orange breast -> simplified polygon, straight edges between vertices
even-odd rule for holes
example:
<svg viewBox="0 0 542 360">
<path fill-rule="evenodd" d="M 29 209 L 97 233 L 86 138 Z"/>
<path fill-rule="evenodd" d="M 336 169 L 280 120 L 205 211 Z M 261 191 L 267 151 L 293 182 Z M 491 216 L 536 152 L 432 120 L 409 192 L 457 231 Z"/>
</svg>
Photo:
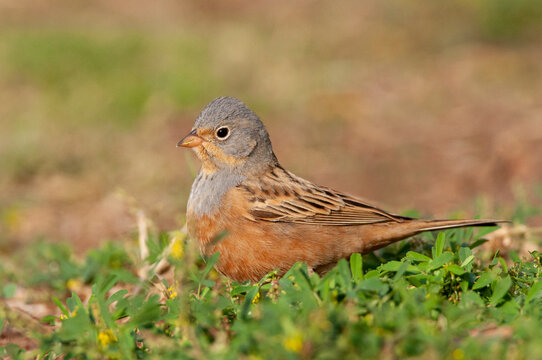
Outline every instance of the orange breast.
<svg viewBox="0 0 542 360">
<path fill-rule="evenodd" d="M 360 235 L 358 227 L 330 227 L 314 225 L 253 221 L 244 216 L 250 206 L 236 188 L 228 191 L 222 200 L 220 208 L 215 214 L 198 216 L 189 209 L 187 216 L 189 231 L 192 238 L 197 239 L 201 254 L 209 256 L 216 252 L 220 252 L 220 257 L 216 267 L 222 273 L 232 279 L 239 281 L 251 280 L 257 281 L 270 271 L 278 268 L 282 274 L 286 271 L 297 261 L 303 261 L 313 268 L 335 262 L 351 253 L 353 244 L 360 248 Z"/>
</svg>

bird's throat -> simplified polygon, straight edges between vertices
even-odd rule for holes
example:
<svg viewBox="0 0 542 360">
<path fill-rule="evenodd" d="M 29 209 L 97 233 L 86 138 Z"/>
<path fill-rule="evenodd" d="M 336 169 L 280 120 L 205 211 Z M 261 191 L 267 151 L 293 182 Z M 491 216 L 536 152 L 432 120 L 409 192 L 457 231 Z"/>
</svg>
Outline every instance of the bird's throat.
<svg viewBox="0 0 542 360">
<path fill-rule="evenodd" d="M 231 189 L 242 183 L 247 177 L 225 170 L 216 170 L 212 173 L 206 173 L 202 167 L 192 186 L 190 195 L 187 206 L 188 211 L 197 216 L 208 215 L 213 215 L 218 211 L 222 200 L 225 194 Z"/>
</svg>

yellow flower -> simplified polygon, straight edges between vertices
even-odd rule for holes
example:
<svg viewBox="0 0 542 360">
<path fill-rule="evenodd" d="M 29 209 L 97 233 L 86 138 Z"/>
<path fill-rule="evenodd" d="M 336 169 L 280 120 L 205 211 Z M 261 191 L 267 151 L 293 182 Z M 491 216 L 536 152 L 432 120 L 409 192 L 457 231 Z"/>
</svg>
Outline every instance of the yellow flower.
<svg viewBox="0 0 542 360">
<path fill-rule="evenodd" d="M 74 278 L 75 279 L 70 279 L 66 282 L 66 286 L 69 290 L 74 291 L 80 290 L 82 286 L 80 282 L 80 281 Z"/>
<path fill-rule="evenodd" d="M 111 330 L 109 329 L 104 329 L 106 330 L 101 330 L 98 335 L 98 343 L 104 348 L 113 343 L 117 342 L 118 340 Z"/>
<path fill-rule="evenodd" d="M 177 297 L 178 295 L 174 287 L 172 286 L 170 286 L 167 290 L 167 296 L 169 299 L 173 299 Z"/>
<path fill-rule="evenodd" d="M 77 314 L 77 307 L 75 310 L 67 315 L 63 313 L 59 316 L 60 320 L 65 320 L 71 317 L 75 317 Z"/>
<path fill-rule="evenodd" d="M 20 224 L 21 224 L 22 218 L 21 214 L 18 208 L 13 207 L 6 210 L 1 214 L 2 222 L 8 229 L 14 231 L 18 229 Z"/>
<path fill-rule="evenodd" d="M 287 337 L 283 340 L 283 345 L 286 350 L 296 353 L 300 352 L 303 346 L 303 338 L 301 334 L 302 333 L 297 332 L 292 335 Z"/>
<path fill-rule="evenodd" d="M 259 290 L 254 298 L 253 297 L 252 303 L 254 304 L 259 303 L 261 296 Z"/>
<path fill-rule="evenodd" d="M 454 360 L 463 360 L 464 358 L 464 351 L 461 349 L 457 349 L 453 351 L 452 356 Z"/>
<path fill-rule="evenodd" d="M 338 302 L 338 296 L 339 294 L 337 290 L 333 290 L 331 293 L 331 302 L 335 304 L 339 303 Z"/>
<path fill-rule="evenodd" d="M 170 251 L 170 256 L 176 259 L 180 259 L 183 257 L 184 253 L 184 234 L 179 231 L 175 231 L 173 232 L 172 233 L 172 243 Z"/>
<path fill-rule="evenodd" d="M 219 274 L 214 268 L 209 272 L 208 276 L 210 280 L 217 280 L 219 278 Z"/>
</svg>

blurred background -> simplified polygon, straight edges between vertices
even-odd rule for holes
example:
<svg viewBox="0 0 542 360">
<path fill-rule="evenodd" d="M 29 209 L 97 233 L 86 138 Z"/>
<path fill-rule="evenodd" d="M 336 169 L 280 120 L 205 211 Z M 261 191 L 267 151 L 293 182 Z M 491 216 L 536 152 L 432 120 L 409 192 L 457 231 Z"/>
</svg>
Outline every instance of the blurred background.
<svg viewBox="0 0 542 360">
<path fill-rule="evenodd" d="M 1 1 L 0 6 L 0 250 L 6 252 L 36 239 L 67 240 L 82 250 L 108 240 L 130 236 L 135 230 L 134 209 L 142 209 L 160 230 L 181 228 L 191 182 L 199 164 L 188 150 L 174 148 L 177 141 L 189 131 L 200 110 L 215 97 L 225 95 L 238 97 L 259 114 L 269 130 L 279 161 L 289 170 L 312 181 L 365 197 L 396 213 L 415 209 L 423 216 L 508 216 L 522 202 L 540 208 L 542 173 L 542 10 L 538 0 L 357 1 L 239 1 L 139 1 L 129 0 L 67 1 Z M 542 217 L 529 217 L 531 225 L 542 225 Z"/>
</svg>

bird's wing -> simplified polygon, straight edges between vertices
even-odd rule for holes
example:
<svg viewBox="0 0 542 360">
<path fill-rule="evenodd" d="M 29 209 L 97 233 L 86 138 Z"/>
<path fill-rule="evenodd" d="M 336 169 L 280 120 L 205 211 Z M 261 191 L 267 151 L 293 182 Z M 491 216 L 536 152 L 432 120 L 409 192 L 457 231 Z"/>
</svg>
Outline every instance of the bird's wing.
<svg viewBox="0 0 542 360">
<path fill-rule="evenodd" d="M 237 189 L 242 192 L 250 206 L 245 216 L 254 221 L 281 222 L 336 226 L 359 225 L 386 222 L 402 222 L 411 218 L 409 218 L 388 213 L 361 200 L 324 187 L 320 187 L 289 172 L 280 167 L 274 167 L 262 176 L 243 182 Z"/>
</svg>

